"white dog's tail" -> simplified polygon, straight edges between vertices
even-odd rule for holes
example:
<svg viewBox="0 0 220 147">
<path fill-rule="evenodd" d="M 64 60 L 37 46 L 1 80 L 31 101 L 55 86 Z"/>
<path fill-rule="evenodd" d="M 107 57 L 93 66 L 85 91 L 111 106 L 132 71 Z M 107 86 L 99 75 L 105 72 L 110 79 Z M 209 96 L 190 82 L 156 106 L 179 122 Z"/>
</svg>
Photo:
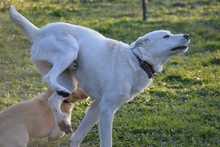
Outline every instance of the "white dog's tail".
<svg viewBox="0 0 220 147">
<path fill-rule="evenodd" d="M 39 28 L 38 28 L 23 16 L 18 12 L 17 11 L 14 6 L 11 6 L 9 13 L 10 19 L 15 25 L 19 27 L 22 31 L 28 38 L 31 43 L 33 43 L 35 39 L 35 35 L 36 37 L 39 30 Z"/>
</svg>

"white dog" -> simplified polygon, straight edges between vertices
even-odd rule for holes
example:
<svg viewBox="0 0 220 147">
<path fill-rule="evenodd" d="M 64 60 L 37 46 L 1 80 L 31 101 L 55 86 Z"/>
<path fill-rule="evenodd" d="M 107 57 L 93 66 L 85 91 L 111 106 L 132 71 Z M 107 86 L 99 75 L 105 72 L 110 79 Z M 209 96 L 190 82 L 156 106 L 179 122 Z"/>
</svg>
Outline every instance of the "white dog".
<svg viewBox="0 0 220 147">
<path fill-rule="evenodd" d="M 11 20 L 16 24 L 29 39 L 32 43 L 31 53 L 32 59 L 38 69 L 43 76 L 43 81 L 45 82 L 60 95 L 65 96 L 69 94 L 71 89 L 64 83 L 59 85 L 56 81 L 57 77 L 75 60 L 78 66 L 74 74 L 74 76 L 78 81 L 83 90 L 94 99 L 87 111 L 86 115 L 79 127 L 71 138 L 71 147 L 79 147 L 84 137 L 97 121 L 99 122 L 100 145 L 103 147 L 112 147 L 112 125 L 114 114 L 119 107 L 126 102 L 130 101 L 144 89 L 152 83 L 152 77 L 154 73 L 162 71 L 164 62 L 167 62 L 172 55 L 185 52 L 188 48 L 187 45 L 190 41 L 190 38 L 188 34 L 171 34 L 169 31 L 161 30 L 151 32 L 139 38 L 130 45 L 111 39 L 107 38 L 95 31 L 85 27 L 63 23 L 55 23 L 49 24 L 40 29 L 35 26 L 20 14 L 12 7 L 10 11 Z M 59 111 L 59 106 L 62 99 L 59 96 L 55 95 L 51 98 L 51 106 L 54 113 L 54 116 L 58 123 L 61 123 L 62 119 L 61 111 Z M 53 64 L 52 68 L 49 66 L 47 67 L 48 64 Z M 45 73 L 45 68 L 47 69 Z"/>
</svg>

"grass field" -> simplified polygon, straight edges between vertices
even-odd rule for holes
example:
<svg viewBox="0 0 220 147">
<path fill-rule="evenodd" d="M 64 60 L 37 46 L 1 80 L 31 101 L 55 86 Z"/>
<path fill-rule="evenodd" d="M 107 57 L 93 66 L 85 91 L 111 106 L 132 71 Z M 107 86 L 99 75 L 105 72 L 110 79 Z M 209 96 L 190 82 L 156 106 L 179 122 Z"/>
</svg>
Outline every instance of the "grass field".
<svg viewBox="0 0 220 147">
<path fill-rule="evenodd" d="M 215 147 L 220 146 L 220 10 L 220 0 L 184 0 L 185 7 L 179 7 L 173 6 L 174 2 L 171 0 L 149 0 L 147 7 L 147 21 L 142 21 L 141 0 L 115 0 L 99 2 L 96 0 L 88 2 L 73 1 L 46 0 L 42 1 L 38 0 L 3 0 L 0 4 L 0 106 L 0 110 L 6 109 L 13 104 L 32 98 L 45 90 L 47 86 L 41 82 L 41 78 L 30 60 L 30 44 L 27 39 L 18 28 L 12 25 L 9 20 L 8 11 L 10 4 L 16 5 L 17 9 L 31 21 L 39 27 L 46 25 L 47 23 L 61 21 L 82 25 L 98 31 L 107 37 L 113 38 L 128 43 L 130 43 L 148 32 L 159 29 L 164 29 L 169 30 L 174 33 L 189 33 L 191 37 L 190 49 L 187 53 L 175 56 L 164 66 L 164 71 L 155 75 L 153 84 L 131 102 L 121 107 L 117 112 L 115 116 L 113 130 L 113 147 L 158 147 L 162 146 L 175 147 L 188 147 L 192 146 L 207 147 L 205 146 Z M 91 100 L 76 103 L 72 116 L 72 125 L 74 131 L 83 118 L 85 109 L 89 104 Z M 49 146 L 60 147 L 69 146 L 69 141 L 70 135 L 66 135 L 65 137 L 54 143 L 48 144 L 45 139 L 39 140 L 30 140 L 29 147 L 45 147 Z M 98 128 L 96 124 L 89 133 L 82 143 L 82 147 L 94 147 L 99 146 Z"/>
</svg>

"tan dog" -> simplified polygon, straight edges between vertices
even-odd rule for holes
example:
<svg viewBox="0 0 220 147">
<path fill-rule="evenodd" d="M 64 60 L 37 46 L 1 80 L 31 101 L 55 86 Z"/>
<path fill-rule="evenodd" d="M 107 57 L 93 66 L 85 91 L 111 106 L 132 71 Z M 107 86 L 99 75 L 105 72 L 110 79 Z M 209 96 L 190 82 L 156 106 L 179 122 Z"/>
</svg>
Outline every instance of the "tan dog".
<svg viewBox="0 0 220 147">
<path fill-rule="evenodd" d="M 48 141 L 54 141 L 59 139 L 64 136 L 65 133 L 60 130 L 57 124 L 55 123 L 51 109 L 48 103 L 48 99 L 54 92 L 48 88 L 46 92 L 39 96 L 33 99 L 16 104 L 1 112 L 0 113 L 0 147 L 26 147 L 28 142 L 29 138 L 41 138 L 48 137 Z M 71 114 L 73 107 L 73 103 L 81 99 L 86 99 L 88 96 L 84 91 L 79 88 L 77 88 L 69 97 L 62 102 L 61 107 L 62 112 L 67 115 L 66 119 L 70 122 Z"/>
</svg>

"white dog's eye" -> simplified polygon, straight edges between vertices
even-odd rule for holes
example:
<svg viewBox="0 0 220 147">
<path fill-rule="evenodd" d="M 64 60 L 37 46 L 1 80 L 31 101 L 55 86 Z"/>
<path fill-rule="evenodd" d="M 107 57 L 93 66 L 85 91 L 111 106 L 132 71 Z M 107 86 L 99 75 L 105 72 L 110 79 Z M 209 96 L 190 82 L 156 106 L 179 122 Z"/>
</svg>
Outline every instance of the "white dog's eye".
<svg viewBox="0 0 220 147">
<path fill-rule="evenodd" d="M 171 35 L 167 35 L 163 36 L 163 38 L 169 38 L 170 36 Z"/>
</svg>

